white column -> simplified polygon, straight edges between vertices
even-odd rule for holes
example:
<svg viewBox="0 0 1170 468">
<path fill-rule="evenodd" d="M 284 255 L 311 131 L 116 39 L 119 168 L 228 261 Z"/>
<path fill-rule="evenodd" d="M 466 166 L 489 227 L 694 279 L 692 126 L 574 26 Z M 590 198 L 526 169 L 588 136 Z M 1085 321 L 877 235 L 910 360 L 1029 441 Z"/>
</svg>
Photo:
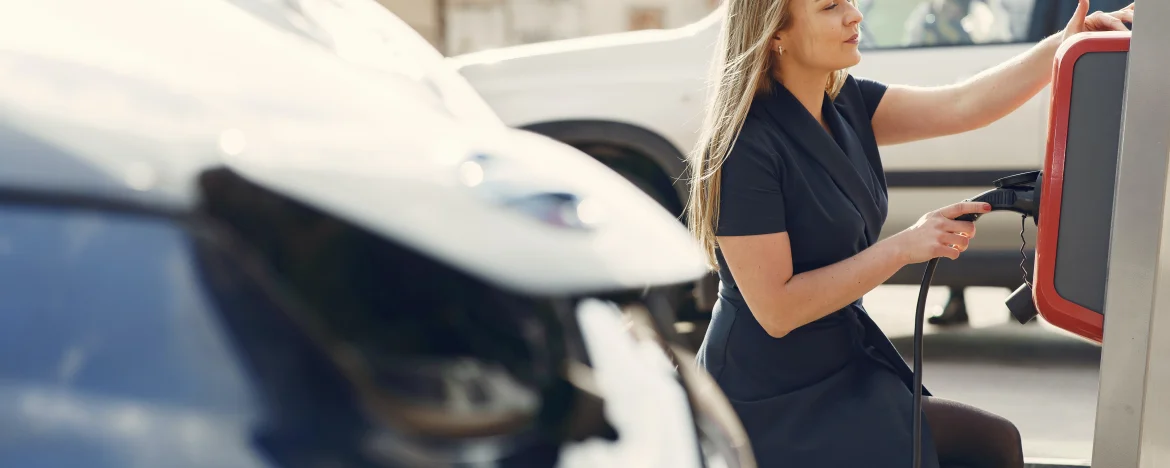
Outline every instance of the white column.
<svg viewBox="0 0 1170 468">
<path fill-rule="evenodd" d="M 1170 259 L 1170 215 L 1167 211 L 1167 181 L 1170 156 L 1170 29 L 1164 26 L 1170 18 L 1170 0 L 1143 1 L 1136 16 L 1129 58 L 1109 266 L 1109 275 L 1105 303 L 1105 321 L 1099 395 L 1092 466 L 1112 468 L 1170 467 L 1170 282 Z"/>
</svg>

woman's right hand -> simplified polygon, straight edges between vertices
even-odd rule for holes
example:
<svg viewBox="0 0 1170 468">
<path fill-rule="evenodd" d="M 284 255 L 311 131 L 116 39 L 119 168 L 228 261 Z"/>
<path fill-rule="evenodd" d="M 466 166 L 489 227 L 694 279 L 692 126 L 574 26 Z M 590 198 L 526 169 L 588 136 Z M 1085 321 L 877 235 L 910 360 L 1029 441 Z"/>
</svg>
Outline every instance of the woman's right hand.
<svg viewBox="0 0 1170 468">
<path fill-rule="evenodd" d="M 960 202 L 926 213 L 912 226 L 892 236 L 889 240 L 894 242 L 904 264 L 922 263 L 938 257 L 957 259 L 962 252 L 966 250 L 975 234 L 974 222 L 954 220 L 959 216 L 970 213 L 988 213 L 991 209 L 990 204 L 979 202 Z"/>
</svg>

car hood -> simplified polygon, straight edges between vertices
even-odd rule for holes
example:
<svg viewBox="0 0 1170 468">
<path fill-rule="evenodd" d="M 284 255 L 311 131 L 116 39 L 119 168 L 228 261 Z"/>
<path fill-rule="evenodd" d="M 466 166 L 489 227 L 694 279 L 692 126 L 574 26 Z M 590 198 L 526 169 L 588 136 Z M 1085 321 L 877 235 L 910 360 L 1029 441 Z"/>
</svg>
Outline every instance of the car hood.
<svg viewBox="0 0 1170 468">
<path fill-rule="evenodd" d="M 692 281 L 706 272 L 699 251 L 682 224 L 648 196 L 620 176 L 578 150 L 543 136 L 519 130 L 479 132 L 468 130 L 419 140 L 417 144 L 386 146 L 390 156 L 338 152 L 326 157 L 314 155 L 293 159 L 267 154 L 242 155 L 228 159 L 228 166 L 247 179 L 352 222 L 493 283 L 534 294 L 573 294 L 626 290 Z"/>
<path fill-rule="evenodd" d="M 0 18 L 0 125 L 0 188 L 69 193 L 74 196 L 117 198 L 179 211 L 194 209 L 202 195 L 195 181 L 206 170 L 225 167 L 262 186 L 326 211 L 502 287 L 537 294 L 570 294 L 688 282 L 705 273 L 701 255 L 681 223 L 619 175 L 575 149 L 535 134 L 460 118 L 413 94 L 395 78 L 340 58 L 336 52 L 269 24 L 227 2 L 183 2 L 175 0 L 113 0 L 99 3 L 61 0 L 23 4 L 21 14 Z"/>
</svg>

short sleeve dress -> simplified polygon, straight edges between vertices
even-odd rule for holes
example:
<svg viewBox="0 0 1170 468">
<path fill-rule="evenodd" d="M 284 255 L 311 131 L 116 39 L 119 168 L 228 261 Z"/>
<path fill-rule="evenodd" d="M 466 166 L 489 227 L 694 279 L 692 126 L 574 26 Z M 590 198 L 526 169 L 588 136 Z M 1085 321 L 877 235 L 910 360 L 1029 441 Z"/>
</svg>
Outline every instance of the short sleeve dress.
<svg viewBox="0 0 1170 468">
<path fill-rule="evenodd" d="M 735 408 L 746 429 L 760 467 L 811 468 L 904 468 L 912 465 L 912 371 L 883 332 L 871 321 L 860 299 L 831 314 L 777 339 L 768 335 L 752 315 L 722 255 L 718 252 L 720 287 L 711 322 L 698 353 L 698 364 L 713 376 Z M 887 214 L 887 188 L 871 120 L 887 88 L 881 83 L 849 76 L 837 98 L 824 97 L 823 112 L 831 134 L 778 82 L 773 82 L 773 92 L 756 97 L 734 146 L 723 166 L 717 236 L 742 236 L 786 232 L 790 237 L 794 275 L 826 266 L 856 255 L 876 242 Z M 923 424 L 923 467 L 938 467 L 928 424 Z"/>
</svg>

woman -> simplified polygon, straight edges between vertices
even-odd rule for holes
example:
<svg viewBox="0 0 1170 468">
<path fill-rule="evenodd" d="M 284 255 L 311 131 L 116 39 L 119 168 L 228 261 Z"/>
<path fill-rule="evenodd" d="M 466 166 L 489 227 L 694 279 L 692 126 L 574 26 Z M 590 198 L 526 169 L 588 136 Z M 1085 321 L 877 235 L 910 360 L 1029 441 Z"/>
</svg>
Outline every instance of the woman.
<svg viewBox="0 0 1170 468">
<path fill-rule="evenodd" d="M 1016 109 L 1048 84 L 1055 52 L 1062 41 L 1082 31 L 1121 30 L 1132 20 L 1133 5 L 1116 12 L 1087 14 L 1089 0 L 1083 0 L 1065 29 L 1015 58 L 953 87 L 921 88 L 885 84 L 853 77 L 846 70 L 860 61 L 857 42 L 862 15 L 848 0 L 728 0 L 713 99 L 691 168 L 693 180 L 688 222 L 721 277 L 719 297 L 698 361 L 717 380 L 743 421 L 761 467 L 904 468 L 911 465 L 912 377 L 910 369 L 862 307 L 861 298 L 904 266 L 938 257 L 957 258 L 975 234 L 974 224 L 953 220 L 957 215 L 988 211 L 982 203 L 956 203 L 926 214 L 914 226 L 878 242 L 887 211 L 887 193 L 878 147 L 967 131 L 986 126 Z M 1009 421 L 973 408 L 929 396 L 925 393 L 924 466 L 1023 467 L 1020 434 Z"/>
</svg>

